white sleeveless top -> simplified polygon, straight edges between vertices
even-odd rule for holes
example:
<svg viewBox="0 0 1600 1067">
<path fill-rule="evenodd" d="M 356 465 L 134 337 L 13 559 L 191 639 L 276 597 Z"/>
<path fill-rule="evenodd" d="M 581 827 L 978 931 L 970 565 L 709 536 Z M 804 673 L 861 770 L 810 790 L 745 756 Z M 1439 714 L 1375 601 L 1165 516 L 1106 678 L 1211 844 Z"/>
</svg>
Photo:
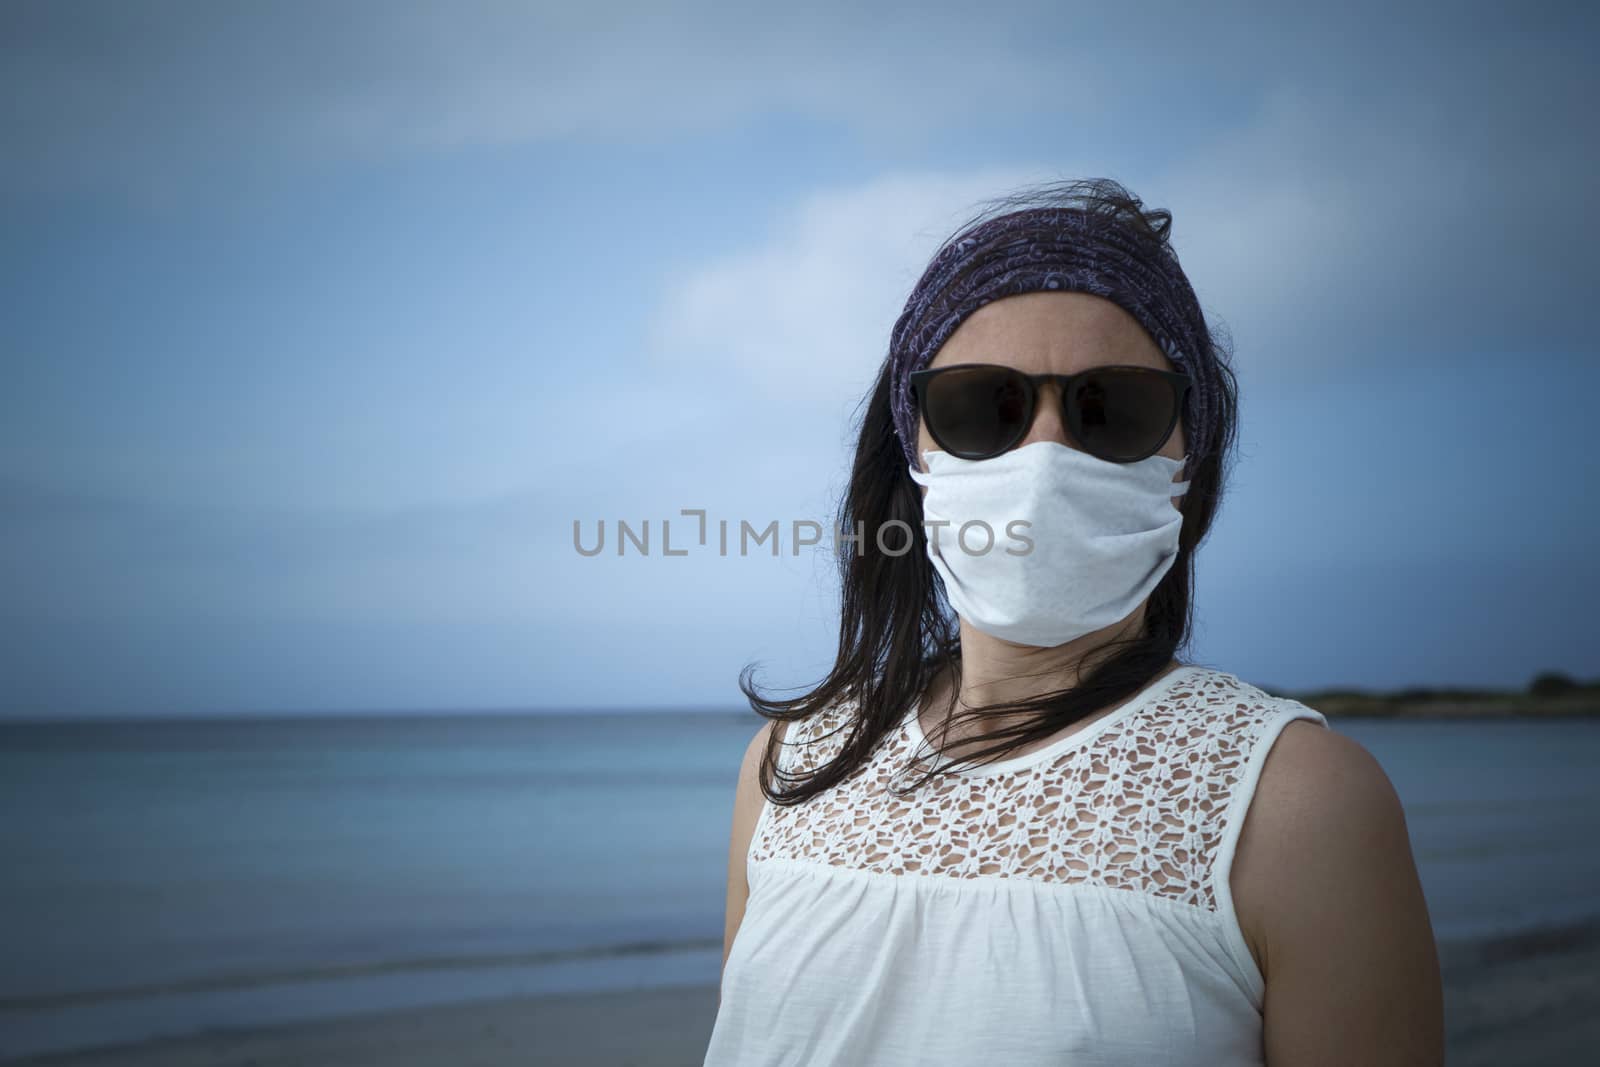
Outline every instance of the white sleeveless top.
<svg viewBox="0 0 1600 1067">
<path fill-rule="evenodd" d="M 720 1002 L 705 1067 L 1002 1065 L 1262 1064 L 1263 981 L 1234 913 L 1227 872 L 1267 751 L 1287 722 L 1301 718 L 1329 726 L 1324 715 L 1292 699 L 1274 697 L 1226 672 L 1189 664 L 1170 672 L 1114 711 L 1032 753 L 934 778 L 907 799 L 891 795 L 887 786 L 915 782 L 930 765 L 910 766 L 913 752 L 933 758 L 914 707 L 857 774 L 798 807 L 764 803 L 746 860 L 749 897 L 722 975 Z M 790 770 L 816 768 L 842 745 L 850 715 L 837 706 L 787 727 L 779 764 Z"/>
</svg>

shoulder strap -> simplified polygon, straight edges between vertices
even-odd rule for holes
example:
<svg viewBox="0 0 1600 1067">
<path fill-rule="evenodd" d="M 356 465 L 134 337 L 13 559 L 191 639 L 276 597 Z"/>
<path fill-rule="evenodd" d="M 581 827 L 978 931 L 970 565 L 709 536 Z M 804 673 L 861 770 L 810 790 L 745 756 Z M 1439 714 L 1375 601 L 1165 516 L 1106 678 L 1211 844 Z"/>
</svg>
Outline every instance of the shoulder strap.
<svg viewBox="0 0 1600 1067">
<path fill-rule="evenodd" d="M 1331 730 L 1324 714 L 1301 703 L 1285 698 L 1268 698 L 1274 706 L 1256 725 L 1248 742 L 1249 747 L 1242 764 L 1238 769 L 1239 779 L 1232 788 L 1223 819 L 1220 843 L 1212 865 L 1213 894 L 1220 902 L 1228 891 L 1228 875 L 1247 813 L 1257 788 L 1266 758 L 1277 738 L 1289 723 L 1301 719 L 1315 722 Z"/>
<path fill-rule="evenodd" d="M 780 754 L 780 766 L 787 770 L 812 770 L 831 759 L 838 752 L 849 724 L 849 711 L 844 704 L 836 702 L 803 719 L 790 722 L 785 733 Z"/>
<path fill-rule="evenodd" d="M 794 773 L 797 768 L 813 768 L 821 761 L 818 750 L 825 746 L 814 739 L 820 734 L 826 734 L 837 722 L 837 708 L 831 706 L 802 719 L 790 720 L 782 724 L 775 764 L 779 772 Z M 748 873 L 750 864 L 782 852 L 782 846 L 779 840 L 784 834 L 781 830 L 774 834 L 773 820 L 786 817 L 771 801 L 763 798 L 761 811 L 754 828 L 746 860 Z M 778 789 L 783 790 L 788 784 L 781 777 L 775 782 Z"/>
<path fill-rule="evenodd" d="M 1218 913 L 1224 920 L 1229 942 L 1229 948 L 1250 985 L 1250 990 L 1258 1005 L 1265 991 L 1261 976 L 1243 936 L 1233 899 L 1229 880 L 1240 836 L 1268 754 L 1286 726 L 1295 720 L 1307 720 L 1331 730 L 1325 715 L 1293 699 L 1271 696 L 1245 684 L 1245 688 L 1263 704 L 1265 711 L 1254 722 L 1247 742 L 1249 746 L 1225 809 L 1219 846 L 1213 858 L 1209 875 L 1212 896 Z"/>
<path fill-rule="evenodd" d="M 779 746 L 776 758 L 776 765 L 779 770 L 789 770 L 794 766 L 798 743 L 805 731 L 807 720 L 801 719 L 778 724 L 775 728 L 780 732 Z"/>
</svg>

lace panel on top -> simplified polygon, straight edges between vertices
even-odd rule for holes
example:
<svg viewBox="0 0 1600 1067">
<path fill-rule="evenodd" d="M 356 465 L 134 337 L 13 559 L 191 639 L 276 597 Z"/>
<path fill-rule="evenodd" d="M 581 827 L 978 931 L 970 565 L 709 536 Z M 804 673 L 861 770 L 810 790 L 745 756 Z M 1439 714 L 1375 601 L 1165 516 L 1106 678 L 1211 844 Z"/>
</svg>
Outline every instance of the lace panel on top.
<svg viewBox="0 0 1600 1067">
<path fill-rule="evenodd" d="M 1130 889 L 1216 910 L 1209 873 L 1223 835 L 1226 807 L 1262 728 L 1293 701 L 1274 697 L 1226 672 L 1193 667 L 1167 691 L 1097 731 L 1098 721 L 1088 724 L 1085 742 L 1033 764 L 986 773 L 982 765 L 935 778 L 905 799 L 887 791 L 898 774 L 901 787 L 928 769 L 925 763 L 912 768 L 911 716 L 887 736 L 857 774 L 799 806 L 770 805 L 752 844 L 750 859 L 792 858 L 881 873 L 1020 878 Z M 780 763 L 792 773 L 813 770 L 837 752 L 848 729 L 849 708 L 835 707 L 789 726 Z"/>
</svg>

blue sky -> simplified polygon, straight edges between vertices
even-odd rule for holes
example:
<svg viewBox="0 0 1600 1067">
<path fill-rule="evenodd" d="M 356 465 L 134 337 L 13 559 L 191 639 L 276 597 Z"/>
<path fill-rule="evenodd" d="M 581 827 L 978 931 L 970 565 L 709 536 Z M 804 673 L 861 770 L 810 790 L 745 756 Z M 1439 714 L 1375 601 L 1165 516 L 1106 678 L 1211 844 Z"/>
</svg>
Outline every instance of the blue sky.
<svg viewBox="0 0 1600 1067">
<path fill-rule="evenodd" d="M 1229 499 L 1200 555 L 1195 656 L 1266 686 L 1522 685 L 1545 668 L 1598 676 L 1594 417 L 1600 366 L 1590 317 L 1596 278 L 1594 16 L 1573 5 L 1336 5 L 1298 12 L 1248 5 L 827 5 L 763 12 L 745 5 L 145 3 L 9 3 L 0 12 L 0 228 L 0 545 L 0 716 L 519 707 L 738 707 L 738 669 L 760 660 L 767 685 L 799 686 L 820 676 L 836 639 L 827 545 L 792 556 L 659 555 L 660 520 L 702 507 L 712 522 L 828 520 L 846 469 L 850 418 L 926 257 L 982 201 L 1032 182 L 1108 175 L 1174 215 L 1173 240 L 1213 325 L 1230 336 L 1241 387 L 1241 448 Z M 580 557 L 571 525 L 652 520 L 652 555 Z"/>
</svg>

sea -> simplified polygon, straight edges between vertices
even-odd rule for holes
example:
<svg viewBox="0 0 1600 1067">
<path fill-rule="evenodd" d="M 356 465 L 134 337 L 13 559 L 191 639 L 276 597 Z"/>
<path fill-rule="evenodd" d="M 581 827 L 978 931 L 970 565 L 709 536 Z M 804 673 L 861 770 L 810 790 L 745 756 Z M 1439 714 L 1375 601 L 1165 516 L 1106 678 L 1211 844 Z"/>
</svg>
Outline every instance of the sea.
<svg viewBox="0 0 1600 1067">
<path fill-rule="evenodd" d="M 0 723 L 0 1060 L 228 1027 L 267 1025 L 452 1002 L 554 992 L 716 984 L 719 976 L 732 804 L 741 755 L 761 722 L 753 713 L 653 711 L 27 723 Z M 1330 720 L 1379 758 L 1402 800 L 1433 923 L 1441 944 L 1600 918 L 1600 717 L 1556 720 Z"/>
</svg>

